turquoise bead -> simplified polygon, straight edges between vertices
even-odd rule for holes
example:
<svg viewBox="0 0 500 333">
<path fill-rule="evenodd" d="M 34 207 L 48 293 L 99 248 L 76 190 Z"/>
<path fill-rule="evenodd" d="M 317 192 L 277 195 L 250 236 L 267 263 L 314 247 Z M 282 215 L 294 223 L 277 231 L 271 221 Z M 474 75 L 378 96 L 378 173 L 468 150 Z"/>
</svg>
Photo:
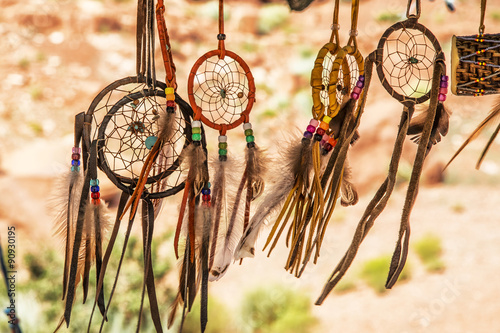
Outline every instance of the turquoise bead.
<svg viewBox="0 0 500 333">
<path fill-rule="evenodd" d="M 219 149 L 219 155 L 227 155 L 227 149 Z"/>
<path fill-rule="evenodd" d="M 98 186 L 99 184 L 99 180 L 97 179 L 91 179 L 90 182 L 90 186 Z"/>
<path fill-rule="evenodd" d="M 152 149 L 152 148 L 155 144 L 157 140 L 157 137 L 155 136 L 151 136 L 147 138 L 146 137 L 145 144 L 146 148 L 148 149 Z"/>
<path fill-rule="evenodd" d="M 79 172 L 80 171 L 80 167 L 78 166 L 72 166 L 71 169 L 72 172 Z"/>
<path fill-rule="evenodd" d="M 192 140 L 195 141 L 201 141 L 201 134 L 195 133 L 196 134 L 192 134 Z"/>
<path fill-rule="evenodd" d="M 253 135 L 248 136 L 246 138 L 246 142 L 254 142 L 255 139 Z"/>
</svg>

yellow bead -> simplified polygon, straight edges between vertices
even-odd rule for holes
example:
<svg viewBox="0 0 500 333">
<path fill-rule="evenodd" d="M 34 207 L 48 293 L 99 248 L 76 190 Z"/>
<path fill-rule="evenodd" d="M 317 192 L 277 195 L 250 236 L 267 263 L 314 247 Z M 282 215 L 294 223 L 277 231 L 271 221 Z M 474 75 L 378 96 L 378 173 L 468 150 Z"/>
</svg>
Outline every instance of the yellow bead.
<svg viewBox="0 0 500 333">
<path fill-rule="evenodd" d="M 175 93 L 173 92 L 175 92 L 173 87 L 168 87 L 166 88 L 165 89 L 165 93 L 166 95 L 173 94 Z"/>
<path fill-rule="evenodd" d="M 332 119 L 331 117 L 324 115 L 326 116 L 324 116 L 322 121 L 328 124 L 329 124 Z"/>
</svg>

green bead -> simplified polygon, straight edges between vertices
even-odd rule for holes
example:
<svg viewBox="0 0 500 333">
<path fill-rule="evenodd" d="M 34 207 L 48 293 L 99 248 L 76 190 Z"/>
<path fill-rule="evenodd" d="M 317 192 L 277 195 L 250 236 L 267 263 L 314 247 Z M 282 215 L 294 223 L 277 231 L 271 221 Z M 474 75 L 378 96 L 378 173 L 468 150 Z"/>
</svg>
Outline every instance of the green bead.
<svg viewBox="0 0 500 333">
<path fill-rule="evenodd" d="M 199 127 L 193 127 L 192 129 L 192 133 L 195 134 L 200 134 L 201 132 L 201 128 Z"/>
<path fill-rule="evenodd" d="M 192 140 L 195 141 L 201 141 L 201 134 L 197 133 L 196 134 L 192 134 Z"/>
<path fill-rule="evenodd" d="M 255 139 L 253 135 L 250 135 L 246 137 L 246 142 L 254 142 Z"/>
<path fill-rule="evenodd" d="M 252 129 L 248 129 L 244 131 L 245 136 L 251 136 L 253 135 L 253 131 Z"/>
<path fill-rule="evenodd" d="M 218 146 L 220 150 L 221 149 L 227 149 L 227 142 L 219 142 Z"/>
<path fill-rule="evenodd" d="M 219 155 L 227 155 L 227 149 L 219 149 Z"/>
</svg>

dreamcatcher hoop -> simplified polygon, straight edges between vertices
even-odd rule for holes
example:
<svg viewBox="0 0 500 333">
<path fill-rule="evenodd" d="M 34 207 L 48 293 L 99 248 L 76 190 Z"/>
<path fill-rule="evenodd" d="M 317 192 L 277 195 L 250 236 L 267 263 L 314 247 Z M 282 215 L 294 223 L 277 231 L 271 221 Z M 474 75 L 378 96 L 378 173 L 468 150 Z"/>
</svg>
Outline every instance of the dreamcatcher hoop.
<svg viewBox="0 0 500 333">
<path fill-rule="evenodd" d="M 166 96 L 164 90 L 152 89 L 147 89 L 130 94 L 124 97 L 112 107 L 104 117 L 99 127 L 98 134 L 98 158 L 99 167 L 118 188 L 131 194 L 138 181 L 138 175 L 133 172 L 127 172 L 133 174 L 127 177 L 115 171 L 109 166 L 115 162 L 108 160 L 113 153 L 106 148 L 107 141 L 111 139 L 107 135 L 108 126 L 112 119 L 121 114 L 125 119 L 124 112 L 134 112 L 134 107 L 130 107 L 129 111 L 124 108 L 137 100 L 146 99 L 150 102 L 152 97 L 156 105 L 150 106 L 154 113 L 154 107 L 161 107 L 162 105 L 155 101 L 156 97 L 165 98 Z M 149 138 L 155 138 L 157 130 L 153 130 L 153 124 L 145 125 L 143 121 L 148 121 L 148 115 L 144 114 L 141 121 L 133 122 L 127 125 L 127 129 L 122 128 L 122 132 L 131 132 L 131 135 L 138 135 L 147 132 L 148 136 L 142 135 L 143 139 L 139 140 L 139 144 L 129 148 L 129 153 L 137 157 L 136 161 L 145 160 L 148 154 L 147 150 L 152 146 L 147 147 Z M 173 154 L 163 157 L 173 161 L 167 165 L 155 165 L 162 168 L 159 173 L 153 176 L 148 176 L 146 184 L 162 182 L 176 171 L 180 173 L 179 178 L 182 172 L 180 160 L 181 152 L 175 152 L 175 148 L 170 146 L 175 142 L 171 142 L 166 149 L 172 149 Z M 189 105 L 176 94 L 176 102 L 179 106 L 181 117 L 177 121 L 185 136 L 179 132 L 176 139 L 171 141 L 179 142 L 180 138 L 185 138 L 185 142 L 181 145 L 181 149 L 185 148 L 190 144 L 191 128 L 189 125 L 190 109 Z M 175 185 L 158 192 L 144 191 L 143 196 L 147 196 L 151 199 L 161 198 L 175 194 L 184 188 L 184 182 L 175 182 Z M 164 84 L 158 83 L 159 88 L 163 88 Z M 156 115 L 149 115 L 149 121 Z M 141 127 L 136 129 L 130 127 L 132 126 Z M 141 107 L 138 104 L 136 108 Z M 137 153 L 138 150 L 143 153 Z"/>
<path fill-rule="evenodd" d="M 417 16 L 411 16 L 408 20 L 396 23 L 387 29 L 382 36 L 378 44 L 376 52 L 376 68 L 378 76 L 383 86 L 390 95 L 401 103 L 406 105 L 423 103 L 429 99 L 431 95 L 430 89 L 432 82 L 433 65 L 437 58 L 438 54 L 442 53 L 441 47 L 437 39 L 431 31 L 421 24 L 417 22 Z M 407 95 L 403 87 L 395 88 L 393 86 L 396 82 L 400 83 L 401 77 L 393 78 L 391 69 L 384 66 L 386 61 L 391 61 L 395 68 L 405 71 L 405 76 L 412 68 L 417 68 L 419 72 L 424 71 L 424 78 L 426 82 L 425 91 L 418 91 L 419 87 L 412 87 L 408 85 L 409 89 L 414 91 Z M 390 38 L 391 34 L 401 34 L 405 33 L 408 38 L 408 42 Z M 413 57 L 412 52 L 417 53 L 424 47 L 424 56 L 420 59 Z M 429 51 L 434 54 L 431 60 L 426 56 Z M 410 30 L 418 31 L 418 35 L 411 35 Z M 410 51 L 410 54 L 405 54 L 399 50 L 402 48 L 406 51 Z M 424 42 L 428 41 L 432 44 L 433 50 Z M 418 68 L 422 64 L 425 68 Z M 420 83 L 423 77 L 418 78 Z M 408 57 L 403 58 L 403 54 Z M 409 42 L 411 47 L 407 46 Z M 418 97 L 410 95 L 419 95 Z M 386 51 L 390 51 L 388 55 Z"/>
<path fill-rule="evenodd" d="M 233 129 L 244 122 L 248 122 L 251 110 L 255 101 L 255 91 L 256 89 L 254 79 L 249 67 L 243 59 L 235 53 L 228 50 L 222 50 L 218 49 L 207 52 L 196 61 L 189 75 L 188 84 L 188 94 L 190 103 L 193 107 L 195 120 L 200 120 L 206 125 L 223 133 L 227 130 Z M 220 118 L 223 120 L 220 124 L 213 116 L 211 119 L 204 115 L 204 107 L 210 105 L 214 100 L 218 103 L 241 110 L 228 120 L 219 114 Z M 222 70 L 226 73 L 224 77 L 216 75 L 212 71 L 210 73 L 212 85 L 205 80 L 200 82 L 199 76 L 207 76 L 206 72 L 198 72 L 203 65 L 206 69 L 209 65 Z M 239 78 L 237 84 L 225 79 L 230 77 L 233 80 L 235 76 Z M 217 86 L 217 79 L 221 79 L 225 86 Z M 217 62 L 210 61 L 212 57 L 217 57 Z M 217 111 L 209 108 L 208 113 L 216 112 Z M 203 95 L 201 96 L 197 93 L 201 88 Z M 226 57 L 230 58 L 232 61 L 227 62 Z M 202 98 L 208 95 L 208 101 Z M 244 69 L 242 74 L 238 68 Z M 242 102 L 238 106 L 238 98 Z M 243 85 L 239 80 L 243 78 Z M 224 103 L 227 98 L 230 102 Z M 207 91 L 213 93 L 209 96 Z M 194 84 L 198 80 L 198 86 Z M 205 90 L 201 87 L 205 85 Z"/>
</svg>

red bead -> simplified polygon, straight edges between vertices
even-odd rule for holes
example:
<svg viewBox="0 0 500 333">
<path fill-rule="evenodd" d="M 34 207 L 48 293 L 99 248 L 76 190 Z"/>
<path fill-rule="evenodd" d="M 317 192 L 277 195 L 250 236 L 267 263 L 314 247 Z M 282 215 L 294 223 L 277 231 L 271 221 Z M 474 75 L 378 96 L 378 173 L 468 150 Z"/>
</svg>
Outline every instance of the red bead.
<svg viewBox="0 0 500 333">
<path fill-rule="evenodd" d="M 92 199 L 99 199 L 100 197 L 100 193 L 98 192 L 92 192 L 91 195 Z"/>
<path fill-rule="evenodd" d="M 206 202 L 210 201 L 211 197 L 209 194 L 206 194 L 202 196 L 202 200 Z"/>
<path fill-rule="evenodd" d="M 353 90 L 353 93 L 355 93 L 359 95 L 361 93 L 362 89 L 360 87 L 356 86 L 355 86 Z"/>
<path fill-rule="evenodd" d="M 337 140 L 333 138 L 330 138 L 328 142 L 332 147 L 335 147 L 337 143 Z"/>
<path fill-rule="evenodd" d="M 322 128 L 318 128 L 316 131 L 317 134 L 321 136 L 323 136 L 325 134 L 325 130 Z"/>
<path fill-rule="evenodd" d="M 439 93 L 442 94 L 447 94 L 447 88 L 445 87 L 443 87 L 439 89 Z"/>
<path fill-rule="evenodd" d="M 355 100 L 359 99 L 359 94 L 357 94 L 353 92 L 352 94 L 351 92 L 351 98 Z"/>
<path fill-rule="evenodd" d="M 72 159 L 74 160 L 78 160 L 80 159 L 80 155 L 79 153 L 76 153 L 72 154 Z"/>
<path fill-rule="evenodd" d="M 97 205 L 101 204 L 100 203 L 100 199 L 92 199 L 92 204 Z"/>
<path fill-rule="evenodd" d="M 167 106 L 172 107 L 176 106 L 175 105 L 175 101 L 171 100 L 167 100 Z"/>
</svg>

